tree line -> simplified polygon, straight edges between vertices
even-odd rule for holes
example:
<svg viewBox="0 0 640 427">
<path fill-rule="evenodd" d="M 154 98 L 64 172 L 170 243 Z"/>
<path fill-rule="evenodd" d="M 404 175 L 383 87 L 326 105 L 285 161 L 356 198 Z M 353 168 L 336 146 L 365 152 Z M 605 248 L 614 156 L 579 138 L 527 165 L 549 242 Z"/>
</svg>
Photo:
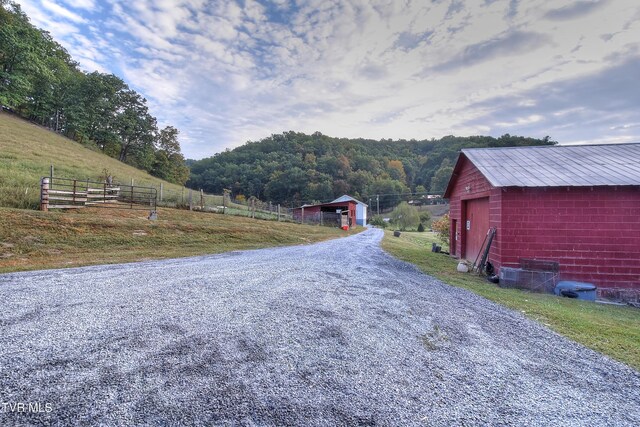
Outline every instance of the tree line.
<svg viewBox="0 0 640 427">
<path fill-rule="evenodd" d="M 317 132 L 311 135 L 291 131 L 280 134 L 275 134 L 256 142 L 250 141 L 241 146 L 198 161 L 189 161 L 191 175 L 187 185 L 215 193 L 228 189 L 235 195 L 254 196 L 262 200 L 285 204 L 297 204 L 318 201 L 329 201 L 344 194 L 348 194 L 365 202 L 370 198 L 380 194 L 380 206 L 391 207 L 397 205 L 402 198 L 400 194 L 423 193 L 442 194 L 446 187 L 459 151 L 463 148 L 544 145 L 556 144 L 547 137 L 539 139 L 506 134 L 498 138 L 487 136 L 455 137 L 447 136 L 440 139 L 416 140 L 379 140 L 332 138 Z"/>
<path fill-rule="evenodd" d="M 115 75 L 96 72 L 83 72 L 65 49 L 51 37 L 49 33 L 33 26 L 19 5 L 8 0 L 0 0 L 0 106 L 63 135 L 170 182 L 184 184 L 189 176 L 189 170 L 181 153 L 177 129 L 171 126 L 158 130 L 156 118 L 149 112 L 147 100 Z"/>
</svg>

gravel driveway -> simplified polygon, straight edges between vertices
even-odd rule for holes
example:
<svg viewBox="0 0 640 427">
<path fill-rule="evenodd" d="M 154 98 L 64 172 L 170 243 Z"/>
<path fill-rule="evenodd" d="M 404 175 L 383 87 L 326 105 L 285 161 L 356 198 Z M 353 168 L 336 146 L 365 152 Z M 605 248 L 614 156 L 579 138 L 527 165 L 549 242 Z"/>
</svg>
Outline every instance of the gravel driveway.
<svg viewBox="0 0 640 427">
<path fill-rule="evenodd" d="M 126 425 L 549 425 L 640 426 L 640 373 L 565 339 L 516 313 L 459 288 L 452 288 L 387 255 L 378 247 L 382 232 L 374 229 L 354 236 L 313 245 L 241 252 L 174 260 L 0 275 L 0 426 L 39 424 Z"/>
</svg>

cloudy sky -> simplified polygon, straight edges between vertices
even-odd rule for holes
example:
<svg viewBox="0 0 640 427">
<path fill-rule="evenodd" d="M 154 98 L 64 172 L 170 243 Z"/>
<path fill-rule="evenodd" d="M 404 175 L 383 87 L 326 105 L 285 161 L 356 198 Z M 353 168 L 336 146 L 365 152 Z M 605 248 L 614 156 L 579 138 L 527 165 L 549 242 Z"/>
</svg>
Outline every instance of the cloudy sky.
<svg viewBox="0 0 640 427">
<path fill-rule="evenodd" d="M 160 124 L 179 127 L 183 151 L 188 158 L 200 158 L 286 130 L 346 137 L 423 139 L 448 135 L 501 135 L 506 133 L 536 137 L 550 136 L 561 143 L 640 142 L 640 3 L 636 0 L 282 0 L 124 0 L 17 0 L 34 24 L 50 32 L 87 71 L 113 72 L 146 97 Z"/>
</svg>

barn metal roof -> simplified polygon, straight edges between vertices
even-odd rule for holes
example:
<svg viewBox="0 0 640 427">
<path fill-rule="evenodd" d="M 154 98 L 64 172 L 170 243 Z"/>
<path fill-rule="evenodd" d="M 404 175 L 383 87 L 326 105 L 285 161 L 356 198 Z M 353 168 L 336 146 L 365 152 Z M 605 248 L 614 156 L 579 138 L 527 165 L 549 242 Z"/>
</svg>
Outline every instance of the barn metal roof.
<svg viewBox="0 0 640 427">
<path fill-rule="evenodd" d="M 609 186 L 640 185 L 640 143 L 626 144 L 551 146 L 462 149 L 462 153 L 475 165 L 494 187 L 518 186 L 523 187 L 588 186 Z"/>
<path fill-rule="evenodd" d="M 331 203 L 343 202 L 351 200 L 351 201 L 355 201 L 356 203 L 361 204 L 365 206 L 369 206 L 367 204 L 360 201 L 348 195 L 344 195 L 332 201 Z"/>
<path fill-rule="evenodd" d="M 357 204 L 357 200 L 356 200 L 352 198 L 351 199 L 345 200 L 336 200 L 329 202 L 313 204 L 305 204 L 299 207 L 293 208 L 296 209 L 307 208 L 321 206 L 328 206 L 341 205 L 347 204 L 350 202 Z"/>
</svg>

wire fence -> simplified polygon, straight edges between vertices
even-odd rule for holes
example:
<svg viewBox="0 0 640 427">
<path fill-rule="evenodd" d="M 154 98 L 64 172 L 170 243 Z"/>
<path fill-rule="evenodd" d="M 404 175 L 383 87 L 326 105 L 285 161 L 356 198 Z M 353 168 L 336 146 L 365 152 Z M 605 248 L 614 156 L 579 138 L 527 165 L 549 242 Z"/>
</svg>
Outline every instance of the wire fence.
<svg viewBox="0 0 640 427">
<path fill-rule="evenodd" d="M 186 187 L 179 191 L 167 189 L 166 190 L 162 184 L 157 188 L 158 196 L 157 206 L 179 208 L 200 211 L 220 213 L 224 214 L 279 221 L 292 221 L 291 209 L 283 207 L 279 205 L 261 201 L 255 198 L 251 198 L 248 200 L 239 200 L 228 194 L 222 195 L 214 195 L 208 194 L 201 190 L 197 191 Z"/>
<path fill-rule="evenodd" d="M 320 211 L 322 212 L 305 213 L 298 212 L 293 216 L 293 220 L 297 222 L 306 224 L 311 225 L 318 225 L 332 227 L 343 227 L 343 216 L 345 216 L 340 213 L 330 212 L 324 212 Z M 355 223 L 355 218 L 353 220 Z"/>
</svg>

